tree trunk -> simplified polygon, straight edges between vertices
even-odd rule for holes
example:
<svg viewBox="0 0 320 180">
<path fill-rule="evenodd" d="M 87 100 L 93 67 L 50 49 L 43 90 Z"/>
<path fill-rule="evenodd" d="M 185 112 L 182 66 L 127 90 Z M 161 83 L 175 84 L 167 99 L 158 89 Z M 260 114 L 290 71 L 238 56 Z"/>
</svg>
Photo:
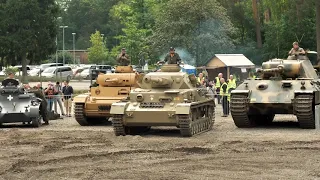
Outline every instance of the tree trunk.
<svg viewBox="0 0 320 180">
<path fill-rule="evenodd" d="M 316 7 L 316 21 L 317 37 L 317 54 L 318 52 L 317 59 L 319 65 L 320 63 L 320 2 L 317 2 Z"/>
<path fill-rule="evenodd" d="M 257 0 L 252 0 L 252 5 L 254 18 L 256 27 L 256 31 L 257 45 L 258 48 L 262 48 L 262 42 L 261 33 L 260 20 L 258 12 L 258 9 Z"/>
<path fill-rule="evenodd" d="M 27 78 L 27 67 L 26 69 L 27 63 L 26 54 L 24 54 L 26 53 L 22 54 L 21 58 L 22 72 L 22 81 L 21 79 L 22 83 L 27 83 L 26 80 L 27 80 L 26 76 Z"/>
</svg>

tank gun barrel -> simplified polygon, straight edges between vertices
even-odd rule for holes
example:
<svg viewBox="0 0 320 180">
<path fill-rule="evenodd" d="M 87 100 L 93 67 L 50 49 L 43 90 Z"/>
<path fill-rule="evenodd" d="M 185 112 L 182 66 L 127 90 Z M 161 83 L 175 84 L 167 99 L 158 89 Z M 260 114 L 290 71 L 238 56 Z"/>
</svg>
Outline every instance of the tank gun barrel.
<svg viewBox="0 0 320 180">
<path fill-rule="evenodd" d="M 117 84 L 121 83 L 122 80 L 118 78 L 115 78 L 111 79 L 106 79 L 105 81 L 106 83 Z"/>
<path fill-rule="evenodd" d="M 284 72 L 284 66 L 280 65 L 279 64 L 277 68 L 262 69 L 259 69 L 258 71 L 259 73 L 272 74 L 278 73 L 281 74 Z"/>
</svg>

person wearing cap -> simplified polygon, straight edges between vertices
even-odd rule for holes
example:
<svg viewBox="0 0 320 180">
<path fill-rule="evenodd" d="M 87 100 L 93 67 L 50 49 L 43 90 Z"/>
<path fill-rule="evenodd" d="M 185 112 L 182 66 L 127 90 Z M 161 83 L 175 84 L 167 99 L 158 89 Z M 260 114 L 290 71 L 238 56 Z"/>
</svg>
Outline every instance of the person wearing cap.
<svg viewBox="0 0 320 180">
<path fill-rule="evenodd" d="M 124 48 L 122 48 L 121 52 L 118 56 L 117 61 L 118 62 L 120 66 L 128 66 L 130 63 L 130 59 L 127 53 L 126 54 L 126 49 Z"/>
<path fill-rule="evenodd" d="M 172 47 L 170 47 L 170 51 L 167 55 L 164 60 L 164 62 L 167 62 L 169 64 L 177 64 L 181 62 L 181 59 L 178 53 L 176 53 L 174 48 Z"/>
<path fill-rule="evenodd" d="M 300 55 L 301 54 L 305 55 L 306 52 L 305 51 L 303 48 L 300 48 L 298 42 L 294 42 L 293 45 L 293 47 L 289 52 L 290 57 L 292 55 Z"/>
</svg>

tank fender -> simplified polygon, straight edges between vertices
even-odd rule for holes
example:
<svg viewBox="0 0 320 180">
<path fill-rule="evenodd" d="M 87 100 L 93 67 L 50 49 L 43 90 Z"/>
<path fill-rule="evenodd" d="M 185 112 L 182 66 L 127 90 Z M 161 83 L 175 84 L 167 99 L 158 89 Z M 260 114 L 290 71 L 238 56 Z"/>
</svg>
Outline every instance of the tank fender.
<svg viewBox="0 0 320 180">
<path fill-rule="evenodd" d="M 311 90 L 295 90 L 294 92 L 295 96 L 298 94 L 313 94 L 313 91 Z"/>
<path fill-rule="evenodd" d="M 74 97 L 73 100 L 74 103 L 85 103 L 87 99 L 87 97 L 90 95 L 86 94 L 81 94 L 79 95 Z"/>
<path fill-rule="evenodd" d="M 30 111 L 29 116 L 32 117 L 38 117 L 39 115 L 39 106 L 32 106 L 31 108 L 30 106 Z"/>
<path fill-rule="evenodd" d="M 249 96 L 251 92 L 250 90 L 233 90 L 231 91 L 231 95 L 234 94 L 239 94 L 248 95 Z"/>
<path fill-rule="evenodd" d="M 175 114 L 190 114 L 191 103 L 181 103 L 176 105 L 176 110 Z"/>
<path fill-rule="evenodd" d="M 110 114 L 124 114 L 127 107 L 128 107 L 129 103 L 130 102 L 117 102 L 115 103 L 114 103 L 111 105 Z"/>
</svg>

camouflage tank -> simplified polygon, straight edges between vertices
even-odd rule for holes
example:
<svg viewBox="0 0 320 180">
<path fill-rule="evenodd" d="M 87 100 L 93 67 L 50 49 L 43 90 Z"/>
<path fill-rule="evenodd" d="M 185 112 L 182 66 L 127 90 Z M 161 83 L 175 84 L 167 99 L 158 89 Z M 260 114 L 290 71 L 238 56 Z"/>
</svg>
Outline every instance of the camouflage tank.
<svg viewBox="0 0 320 180">
<path fill-rule="evenodd" d="M 136 83 L 136 74 L 133 70 L 132 66 L 116 66 L 115 73 L 105 74 L 99 74 L 96 80 L 96 86 L 90 87 L 90 92 L 76 96 L 74 99 L 75 106 L 74 113 L 76 121 L 82 126 L 85 126 L 99 124 L 107 121 L 110 116 L 110 112 L 111 104 L 125 98 L 129 95 L 130 90 L 138 87 Z"/>
<path fill-rule="evenodd" d="M 36 127 L 40 127 L 42 124 L 41 120 L 42 120 L 40 113 L 40 105 L 42 100 L 36 97 L 34 93 L 29 93 L 22 88 L 17 80 L 13 79 L 5 79 L 2 83 L 0 90 L 0 124 L 5 123 L 15 123 L 19 122 L 32 124 L 32 126 Z"/>
<path fill-rule="evenodd" d="M 128 102 L 121 102 L 113 103 L 111 109 L 113 128 L 116 136 L 139 133 L 139 131 L 148 129 L 152 126 L 175 126 L 179 128 L 182 136 L 192 136 L 196 134 L 211 130 L 214 123 L 215 117 L 214 115 L 215 107 L 214 99 L 207 96 L 207 90 L 203 88 L 196 88 L 197 81 L 195 75 L 188 75 L 184 72 L 180 72 L 180 67 L 174 63 L 169 65 L 163 65 L 160 72 L 151 72 L 147 74 L 140 74 L 138 81 L 140 88 L 133 89 L 130 93 Z"/>
<path fill-rule="evenodd" d="M 315 129 L 315 105 L 320 104 L 320 82 L 312 65 L 307 56 L 296 55 L 294 56 L 289 56 L 286 60 L 282 59 L 273 59 L 263 63 L 262 68 L 258 71 L 260 74 L 260 78 L 246 80 L 241 85 L 231 92 L 230 105 L 230 109 L 235 125 L 240 128 L 246 128 L 253 127 L 257 125 L 264 125 L 272 122 L 274 118 L 275 114 L 293 114 L 297 117 L 300 127 L 306 129 Z"/>
</svg>

